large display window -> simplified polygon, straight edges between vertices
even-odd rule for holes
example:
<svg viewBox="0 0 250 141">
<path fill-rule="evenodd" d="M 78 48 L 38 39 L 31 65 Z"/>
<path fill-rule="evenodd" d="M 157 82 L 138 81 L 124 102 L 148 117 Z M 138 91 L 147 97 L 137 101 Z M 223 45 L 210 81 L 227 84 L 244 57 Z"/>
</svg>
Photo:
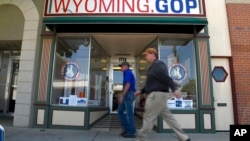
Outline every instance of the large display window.
<svg viewBox="0 0 250 141">
<path fill-rule="evenodd" d="M 108 83 L 108 77 L 107 73 L 108 69 L 107 69 L 109 62 L 109 57 L 105 50 L 98 44 L 94 38 L 91 39 L 90 64 L 90 85 L 89 89 L 90 89 L 88 102 L 88 106 L 106 106 L 107 108 L 108 104 L 107 102 L 108 100 L 108 96 L 106 92 L 107 91 Z"/>
<path fill-rule="evenodd" d="M 146 61 L 144 56 L 140 53 L 136 58 L 136 74 L 137 78 L 136 76 L 137 81 L 136 79 L 137 85 L 137 90 L 141 90 L 144 86 L 145 85 L 146 77 L 148 70 L 148 69 L 150 66 L 150 64 Z M 145 104 L 145 100 L 146 96 L 145 94 L 142 94 L 136 98 L 136 107 L 143 108 Z M 158 38 L 155 38 L 148 46 L 144 48 L 145 49 L 141 52 L 143 52 L 149 47 L 153 47 L 157 48 L 158 46 Z"/>
<path fill-rule="evenodd" d="M 90 37 L 86 36 L 82 36 L 76 35 L 78 36 L 58 36 L 56 40 L 56 48 L 54 60 L 53 74 L 52 83 L 52 94 L 51 103 L 54 104 L 64 105 L 77 106 L 87 106 L 88 102 L 89 80 L 89 69 L 91 44 L 90 43 Z"/>
<path fill-rule="evenodd" d="M 159 55 L 159 59 L 163 61 L 166 64 L 169 75 L 175 82 L 178 86 L 179 89 L 182 93 L 182 99 L 175 99 L 170 89 L 169 98 L 166 102 L 169 108 L 174 109 L 193 109 L 197 108 L 197 80 L 196 63 L 195 46 L 194 41 L 192 35 L 177 35 L 179 36 L 171 35 L 168 36 L 160 36 L 153 42 L 147 47 L 142 51 L 144 51 L 149 47 L 155 47 L 158 51 Z M 145 60 L 144 56 L 141 55 L 137 57 L 137 79 L 138 79 L 137 83 L 138 89 L 141 89 L 144 85 L 146 79 L 146 75 L 149 65 Z M 138 107 L 144 107 L 145 96 L 141 95 L 137 100 L 136 105 Z"/>
<path fill-rule="evenodd" d="M 175 99 L 175 97 L 170 93 L 169 99 L 167 102 L 168 106 L 171 108 L 192 109 L 197 107 L 197 78 L 196 67 L 195 50 L 195 46 L 194 41 L 191 36 L 181 36 L 177 37 L 171 36 L 173 37 L 159 37 L 159 47 L 158 45 L 159 53 L 159 59 L 163 61 L 166 64 L 169 75 L 175 82 L 178 85 L 179 89 L 182 93 L 182 99 Z"/>
</svg>

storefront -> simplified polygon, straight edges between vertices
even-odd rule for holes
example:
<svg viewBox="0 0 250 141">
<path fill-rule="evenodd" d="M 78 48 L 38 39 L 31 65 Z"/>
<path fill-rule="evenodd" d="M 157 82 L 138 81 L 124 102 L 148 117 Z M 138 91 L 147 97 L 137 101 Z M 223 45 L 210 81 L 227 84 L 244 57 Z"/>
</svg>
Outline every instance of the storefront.
<svg viewBox="0 0 250 141">
<path fill-rule="evenodd" d="M 174 79 L 183 95 L 183 101 L 176 101 L 171 95 L 166 102 L 183 128 L 188 132 L 214 133 L 216 131 L 229 131 L 229 125 L 234 123 L 234 119 L 231 82 L 235 81 L 231 77 L 230 59 L 231 53 L 225 5 L 224 0 L 213 1 L 199 0 L 156 0 L 152 1 L 146 0 L 99 0 L 58 0 L 8 1 L 0 0 L 0 17 L 7 22 L 0 22 L 0 31 L 6 34 L 0 34 L 0 114 L 14 115 L 13 125 L 22 127 L 79 129 L 88 130 L 103 117 L 108 114 L 116 114 L 117 103 L 116 99 L 121 89 L 122 74 L 117 65 L 124 61 L 128 61 L 136 77 L 136 89 L 141 89 L 145 81 L 148 65 L 141 54 L 149 47 L 155 47 L 159 53 L 159 59 L 165 62 L 170 76 Z M 143 95 L 136 99 L 135 106 L 135 112 L 138 117 L 143 115 Z M 155 122 L 158 132 L 170 132 L 168 125 L 159 117 Z"/>
<path fill-rule="evenodd" d="M 165 0 L 145 1 L 128 1 L 124 0 L 114 1 L 75 1 L 47 0 L 45 6 L 44 17 L 43 21 L 44 25 L 44 29 L 41 35 L 42 41 L 42 47 L 39 79 L 35 101 L 34 116 L 34 127 L 59 128 L 90 129 L 92 125 L 105 115 L 110 114 L 115 114 L 117 106 L 115 100 L 121 89 L 122 74 L 117 66 L 119 62 L 127 61 L 131 63 L 131 69 L 135 73 L 137 82 L 137 89 L 141 89 L 144 83 L 148 65 L 141 54 L 144 51 L 149 47 L 155 47 L 159 53 L 159 59 L 165 62 L 170 75 L 179 86 L 179 88 L 183 94 L 183 100 L 177 102 L 171 95 L 166 104 L 171 107 L 174 114 L 184 129 L 190 132 L 215 132 L 215 126 L 214 107 L 210 73 L 209 44 L 208 38 L 206 13 L 204 0 L 181 0 L 169 1 Z M 159 117 L 156 123 L 159 132 L 168 132 L 170 127 Z M 138 116 L 142 116 L 143 110 L 140 104 L 143 94 L 135 101 L 135 111 Z"/>
</svg>

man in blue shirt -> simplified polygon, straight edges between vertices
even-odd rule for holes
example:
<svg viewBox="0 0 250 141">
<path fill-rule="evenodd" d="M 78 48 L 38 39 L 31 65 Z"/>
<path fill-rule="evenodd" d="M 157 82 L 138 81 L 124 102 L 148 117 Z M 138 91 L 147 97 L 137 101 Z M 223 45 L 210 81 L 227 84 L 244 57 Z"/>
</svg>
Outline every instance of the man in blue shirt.
<svg viewBox="0 0 250 141">
<path fill-rule="evenodd" d="M 129 70 L 130 65 L 128 62 L 124 62 L 118 65 L 121 67 L 121 71 L 123 72 L 123 89 L 121 95 L 120 93 L 118 104 L 119 102 L 118 112 L 120 121 L 123 127 L 123 131 L 121 134 L 123 137 L 128 138 L 136 138 L 136 131 L 134 119 L 134 110 L 133 103 L 135 99 L 135 94 L 134 96 L 135 90 L 135 79 L 134 75 L 130 69 Z"/>
</svg>

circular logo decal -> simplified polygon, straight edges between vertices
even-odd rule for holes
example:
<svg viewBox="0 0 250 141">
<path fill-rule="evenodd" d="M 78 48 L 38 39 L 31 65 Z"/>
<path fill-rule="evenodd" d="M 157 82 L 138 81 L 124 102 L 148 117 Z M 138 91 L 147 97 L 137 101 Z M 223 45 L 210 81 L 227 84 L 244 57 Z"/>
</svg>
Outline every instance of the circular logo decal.
<svg viewBox="0 0 250 141">
<path fill-rule="evenodd" d="M 185 80 L 187 78 L 187 74 L 186 69 L 182 64 L 172 64 L 169 68 L 169 74 L 172 79 L 178 83 L 182 83 L 184 79 Z"/>
<path fill-rule="evenodd" d="M 80 73 L 79 72 L 79 68 L 78 64 L 77 64 L 73 62 L 69 62 L 65 64 L 64 64 L 62 68 L 62 76 L 67 80 L 73 80 L 77 79 Z"/>
</svg>

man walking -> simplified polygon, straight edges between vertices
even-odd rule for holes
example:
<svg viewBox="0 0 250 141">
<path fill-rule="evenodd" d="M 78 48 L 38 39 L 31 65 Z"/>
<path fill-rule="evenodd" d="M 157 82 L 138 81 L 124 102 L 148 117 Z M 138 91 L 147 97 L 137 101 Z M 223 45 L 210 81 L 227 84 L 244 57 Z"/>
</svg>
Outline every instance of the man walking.
<svg viewBox="0 0 250 141">
<path fill-rule="evenodd" d="M 135 90 L 135 79 L 134 75 L 130 69 L 129 70 L 130 65 L 128 62 L 124 62 L 118 65 L 121 67 L 121 71 L 123 72 L 123 89 L 121 95 L 120 94 L 119 99 L 118 104 L 119 102 L 118 110 L 119 118 L 121 123 L 123 127 L 123 131 L 121 134 L 123 137 L 128 138 L 136 138 L 136 132 L 134 118 L 134 110 L 133 103 L 135 99 L 135 94 L 134 96 Z"/>
<path fill-rule="evenodd" d="M 142 93 L 145 93 L 147 98 L 146 98 L 144 115 L 143 116 L 143 125 L 141 129 L 140 130 L 138 138 L 139 141 L 145 141 L 148 135 L 153 127 L 153 123 L 156 118 L 161 114 L 163 118 L 164 121 L 168 123 L 168 124 L 173 130 L 176 134 L 178 138 L 179 141 L 191 141 L 187 135 L 184 132 L 179 124 L 176 120 L 171 113 L 169 109 L 166 105 L 166 103 L 168 96 L 167 91 L 168 93 L 170 87 L 174 95 L 177 99 L 181 98 L 181 94 L 178 90 L 177 86 L 174 82 L 171 77 L 169 77 L 166 65 L 162 61 L 158 60 L 158 54 L 155 48 L 148 48 L 143 54 L 147 62 L 151 64 L 149 68 L 147 73 L 147 77 L 144 88 L 141 90 L 136 92 L 135 95 L 138 95 Z"/>
</svg>

